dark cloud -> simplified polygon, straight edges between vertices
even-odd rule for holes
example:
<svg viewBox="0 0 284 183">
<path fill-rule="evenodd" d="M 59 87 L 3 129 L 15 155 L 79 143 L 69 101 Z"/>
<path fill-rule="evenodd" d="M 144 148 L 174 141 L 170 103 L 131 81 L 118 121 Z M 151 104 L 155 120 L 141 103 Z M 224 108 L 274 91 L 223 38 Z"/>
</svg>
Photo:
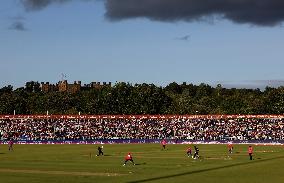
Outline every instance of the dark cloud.
<svg viewBox="0 0 284 183">
<path fill-rule="evenodd" d="M 216 18 L 227 19 L 237 23 L 246 23 L 254 25 L 267 26 L 272 26 L 277 25 L 284 20 L 284 0 L 77 0 L 82 2 L 99 1 L 105 1 L 106 12 L 106 16 L 109 20 L 114 21 L 133 18 L 146 18 L 152 20 L 170 22 L 183 21 L 187 22 L 205 20 L 207 21 Z M 59 4 L 74 1 L 72 0 L 21 0 L 26 10 L 31 11 L 40 10 L 52 4 Z"/>
<path fill-rule="evenodd" d="M 26 10 L 30 11 L 34 11 L 43 9 L 47 7 L 52 4 L 57 4 L 55 3 L 59 4 L 75 1 L 89 2 L 94 1 L 106 1 L 104 0 L 21 0 L 21 2 L 24 6 Z"/>
<path fill-rule="evenodd" d="M 17 21 L 13 23 L 9 28 L 9 29 L 13 30 L 22 31 L 26 31 L 27 30 L 23 22 L 19 21 Z"/>
<path fill-rule="evenodd" d="M 152 20 L 163 21 L 167 22 L 184 21 L 188 22 L 201 20 L 207 17 L 216 16 L 230 20 L 236 23 L 246 23 L 263 26 L 272 26 L 281 23 L 284 19 L 284 0 L 106 0 L 105 2 L 107 19 L 114 21 L 132 18 L 146 18 Z"/>
<path fill-rule="evenodd" d="M 73 1 L 71 0 L 21 0 L 22 4 L 24 5 L 25 9 L 29 11 L 40 10 L 46 7 L 51 4 L 56 3 L 63 3 Z"/>
<path fill-rule="evenodd" d="M 190 37 L 190 35 L 186 35 L 184 36 L 175 38 L 178 40 L 185 41 L 189 41 Z"/>
</svg>

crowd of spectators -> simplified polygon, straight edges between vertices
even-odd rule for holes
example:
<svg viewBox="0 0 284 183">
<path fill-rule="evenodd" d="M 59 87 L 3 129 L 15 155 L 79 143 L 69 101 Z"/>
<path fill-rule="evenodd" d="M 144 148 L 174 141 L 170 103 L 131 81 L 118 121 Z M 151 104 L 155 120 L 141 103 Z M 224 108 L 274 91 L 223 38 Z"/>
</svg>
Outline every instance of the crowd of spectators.
<svg viewBox="0 0 284 183">
<path fill-rule="evenodd" d="M 284 119 L 185 119 L 181 118 L 173 119 L 146 119 L 140 118 L 142 119 L 0 119 L 0 137 L 5 140 L 6 139 L 11 138 L 15 140 L 86 140 L 109 139 L 177 139 L 200 140 L 279 140 L 284 140 Z"/>
</svg>

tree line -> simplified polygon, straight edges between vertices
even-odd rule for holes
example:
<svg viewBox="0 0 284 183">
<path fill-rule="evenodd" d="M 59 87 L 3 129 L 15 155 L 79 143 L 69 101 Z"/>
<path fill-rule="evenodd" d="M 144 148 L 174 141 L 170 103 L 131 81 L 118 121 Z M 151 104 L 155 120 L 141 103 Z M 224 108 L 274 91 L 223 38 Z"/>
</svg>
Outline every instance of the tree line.
<svg viewBox="0 0 284 183">
<path fill-rule="evenodd" d="M 45 114 L 47 110 L 51 114 L 85 114 L 182 114 L 275 114 L 284 114 L 284 87 L 275 88 L 267 87 L 263 91 L 259 89 L 249 89 L 223 88 L 220 84 L 215 87 L 202 83 L 200 85 L 188 84 L 178 84 L 174 82 L 169 84 L 165 87 L 160 87 L 153 84 L 132 84 L 123 82 L 117 83 L 113 86 L 109 87 L 93 88 L 89 90 L 84 90 L 76 93 L 58 92 L 50 92 L 46 93 L 42 92 L 38 82 L 31 81 L 27 83 L 25 87 L 18 88 L 14 90 L 11 84 L 0 89 L 0 114 L 13 114 L 15 109 L 17 114 Z"/>
</svg>

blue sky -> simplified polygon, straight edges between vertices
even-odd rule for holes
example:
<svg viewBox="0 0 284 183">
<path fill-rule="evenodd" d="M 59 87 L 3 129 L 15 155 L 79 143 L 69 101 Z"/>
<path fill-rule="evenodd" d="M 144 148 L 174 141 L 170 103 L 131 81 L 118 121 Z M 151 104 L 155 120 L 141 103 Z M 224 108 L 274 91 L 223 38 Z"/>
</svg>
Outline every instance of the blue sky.
<svg viewBox="0 0 284 183">
<path fill-rule="evenodd" d="M 140 83 L 146 82 L 164 86 L 174 81 L 180 83 L 184 82 L 197 84 L 206 83 L 215 86 L 218 82 L 228 87 L 244 87 L 253 88 L 267 85 L 274 86 L 284 85 L 284 50 L 284 27 L 280 24 L 272 26 L 263 26 L 247 24 L 238 24 L 226 19 L 221 19 L 186 22 L 187 21 L 167 22 L 153 21 L 146 18 L 133 18 L 116 21 L 111 21 L 105 17 L 106 9 L 103 1 L 72 1 L 68 3 L 56 3 L 36 11 L 26 10 L 20 0 L 0 0 L 0 87 L 10 84 L 16 88 L 24 85 L 26 81 L 48 81 L 54 83 L 59 82 L 62 73 L 66 74 L 68 81 L 80 80 L 84 83 L 89 83 L 93 81 L 101 81 Z"/>
</svg>

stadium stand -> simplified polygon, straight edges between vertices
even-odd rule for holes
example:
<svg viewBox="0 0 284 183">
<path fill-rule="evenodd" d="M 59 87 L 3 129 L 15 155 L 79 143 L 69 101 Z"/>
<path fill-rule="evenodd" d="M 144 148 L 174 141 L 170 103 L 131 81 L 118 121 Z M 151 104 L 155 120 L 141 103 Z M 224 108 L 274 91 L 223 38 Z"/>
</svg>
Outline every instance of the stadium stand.
<svg viewBox="0 0 284 183">
<path fill-rule="evenodd" d="M 110 139 L 175 139 L 201 141 L 248 141 L 252 140 L 265 141 L 269 140 L 274 141 L 284 140 L 284 120 L 283 116 L 241 116 L 236 116 L 0 116 L 0 132 L 2 140 L 6 140 L 12 137 L 15 141 L 28 140 L 38 140 L 42 141 L 49 140 L 87 140 Z"/>
</svg>

